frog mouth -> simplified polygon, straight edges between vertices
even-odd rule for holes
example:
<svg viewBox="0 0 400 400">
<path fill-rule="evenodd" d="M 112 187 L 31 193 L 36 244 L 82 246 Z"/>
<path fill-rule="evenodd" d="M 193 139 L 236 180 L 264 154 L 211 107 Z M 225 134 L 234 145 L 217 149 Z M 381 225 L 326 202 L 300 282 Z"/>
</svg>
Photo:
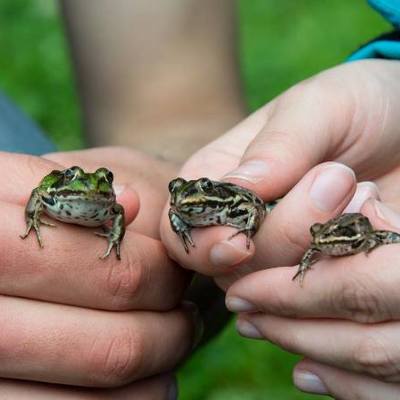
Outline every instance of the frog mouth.
<svg viewBox="0 0 400 400">
<path fill-rule="evenodd" d="M 94 200 L 94 201 L 98 200 L 111 199 L 115 198 L 115 196 L 114 192 L 102 193 L 95 192 L 73 191 L 73 192 L 66 190 L 57 193 L 55 197 L 56 197 L 60 200 L 71 199 L 83 199 Z"/>
</svg>

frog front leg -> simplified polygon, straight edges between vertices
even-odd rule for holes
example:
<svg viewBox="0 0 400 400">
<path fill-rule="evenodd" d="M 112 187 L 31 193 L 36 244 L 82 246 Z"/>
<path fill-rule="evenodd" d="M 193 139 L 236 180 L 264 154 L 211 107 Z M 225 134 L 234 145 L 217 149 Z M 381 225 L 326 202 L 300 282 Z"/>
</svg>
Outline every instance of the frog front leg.
<svg viewBox="0 0 400 400">
<path fill-rule="evenodd" d="M 301 287 L 303 284 L 304 278 L 307 271 L 307 270 L 311 269 L 311 265 L 315 263 L 317 260 L 313 257 L 321 251 L 315 248 L 311 247 L 304 254 L 300 262 L 298 269 L 296 273 L 291 280 L 295 281 L 299 276 L 299 282 Z"/>
<path fill-rule="evenodd" d="M 121 258 L 120 253 L 120 245 L 125 233 L 125 225 L 124 208 L 120 204 L 116 203 L 111 209 L 112 219 L 112 225 L 110 228 L 106 226 L 102 227 L 106 232 L 95 232 L 95 234 L 102 237 L 106 237 L 108 240 L 108 246 L 106 252 L 99 258 L 104 259 L 109 256 L 113 247 L 115 247 L 118 260 L 122 259 Z"/>
<path fill-rule="evenodd" d="M 26 206 L 25 211 L 26 230 L 24 234 L 20 235 L 21 238 L 24 239 L 28 236 L 32 228 L 34 228 L 40 248 L 44 246 L 41 238 L 40 229 L 41 224 L 53 227 L 56 225 L 41 220 L 40 218 L 43 211 L 42 195 L 38 187 L 32 191 L 29 201 Z"/>
<path fill-rule="evenodd" d="M 248 250 L 250 247 L 251 239 L 257 231 L 259 227 L 261 222 L 264 218 L 265 213 L 264 209 L 260 209 L 257 207 L 253 207 L 249 208 L 248 204 L 242 206 L 244 207 L 239 206 L 238 209 L 241 210 L 241 209 L 245 210 L 248 215 L 246 224 L 243 228 L 239 228 L 238 231 L 231 235 L 227 240 L 230 240 L 241 233 L 244 233 L 246 236 L 246 246 Z"/>
<path fill-rule="evenodd" d="M 189 245 L 192 247 L 196 247 L 191 236 L 191 229 L 189 225 L 185 223 L 177 213 L 171 209 L 169 211 L 169 218 L 172 229 L 180 238 L 183 244 L 186 253 L 189 253 Z"/>
</svg>

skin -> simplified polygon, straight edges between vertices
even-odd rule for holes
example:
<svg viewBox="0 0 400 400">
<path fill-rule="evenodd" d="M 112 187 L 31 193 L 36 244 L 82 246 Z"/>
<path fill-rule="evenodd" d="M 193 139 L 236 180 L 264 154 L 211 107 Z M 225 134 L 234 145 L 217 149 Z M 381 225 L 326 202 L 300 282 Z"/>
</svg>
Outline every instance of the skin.
<svg viewBox="0 0 400 400">
<path fill-rule="evenodd" d="M 351 63 L 331 69 L 293 87 L 255 113 L 228 133 L 194 155 L 185 165 L 180 173 L 185 179 L 207 176 L 213 179 L 225 179 L 253 190 L 266 201 L 287 193 L 253 238 L 258 252 L 254 256 L 254 246 L 246 253 L 244 237 L 239 237 L 230 247 L 224 240 L 231 230 L 225 226 L 194 233 L 198 251 L 188 258 L 168 226 L 168 216 L 164 215 L 161 228 L 162 238 L 172 256 L 187 268 L 213 276 L 222 288 L 228 289 L 227 304 L 232 311 L 248 311 L 244 305 L 232 302 L 233 296 L 257 304 L 262 313 L 241 315 L 239 320 L 251 321 L 260 331 L 260 335 L 291 351 L 307 356 L 315 374 L 320 363 L 340 371 L 329 382 L 329 388 L 335 396 L 335 387 L 347 387 L 352 382 L 358 383 L 354 392 L 340 393 L 339 399 L 354 399 L 362 392 L 360 382 L 375 390 L 376 398 L 388 398 L 394 387 L 400 393 L 400 386 L 384 383 L 397 380 L 396 364 L 397 345 L 400 329 L 394 309 L 399 310 L 397 277 L 399 273 L 398 245 L 384 246 L 371 253 L 367 260 L 363 254 L 348 258 L 323 260 L 309 275 L 303 289 L 291 281 L 295 269 L 290 267 L 298 262 L 309 244 L 309 227 L 316 221 L 326 221 L 344 210 L 363 211 L 377 229 L 399 230 L 399 218 L 394 211 L 400 210 L 398 186 L 400 154 L 400 137 L 398 133 L 400 106 L 397 94 L 400 89 L 400 67 L 398 62 L 372 60 Z M 345 163 L 355 171 L 358 180 L 368 180 L 377 183 L 382 201 L 363 204 L 368 197 L 377 198 L 378 192 L 371 183 L 357 184 L 352 171 L 331 161 Z M 235 169 L 252 161 L 253 172 Z M 388 323 L 381 327 L 375 323 L 383 319 Z M 321 371 L 320 380 L 328 375 Z M 242 327 L 242 333 L 251 336 L 248 332 Z M 277 266 L 286 268 L 265 269 Z"/>
<path fill-rule="evenodd" d="M 138 195 L 127 182 L 136 182 L 135 188 L 142 188 L 150 170 L 143 157 L 140 161 L 143 173 L 133 161 L 135 153 L 130 151 L 126 155 L 114 149 L 98 149 L 84 152 L 52 154 L 42 158 L 0 152 L 0 167 L 7 170 L 14 177 L 12 182 L 3 175 L 0 192 L 3 236 L 0 266 L 1 274 L 0 301 L 2 305 L 2 332 L 0 339 L 2 354 L 0 377 L 9 379 L 0 381 L 2 392 L 20 398 L 32 391 L 38 399 L 61 393 L 67 399 L 78 393 L 83 398 L 122 398 L 140 393 L 139 397 L 144 399 L 167 398 L 167 393 L 174 381 L 171 375 L 158 377 L 161 373 L 171 370 L 184 359 L 193 345 L 199 321 L 196 310 L 191 305 L 181 305 L 182 295 L 188 282 L 187 274 L 168 259 L 165 251 L 159 240 L 150 236 L 155 230 L 161 210 L 154 209 L 154 216 L 149 215 L 145 226 L 139 223 L 128 225 L 122 248 L 125 256 L 120 262 L 113 257 L 106 261 L 97 259 L 96 255 L 103 246 L 89 229 L 63 223 L 55 229 L 42 227 L 43 238 L 53 238 L 44 249 L 38 249 L 35 236 L 19 241 L 18 233 L 24 226 L 23 210 L 33 182 L 37 182 L 50 170 L 78 163 L 90 171 L 100 165 L 98 159 L 115 173 L 115 188 L 124 185 L 116 199 L 125 207 L 127 223 L 131 223 L 140 208 Z M 154 190 L 169 179 L 168 166 L 163 164 L 157 172 L 152 164 Z M 58 387 L 55 383 L 79 386 L 111 388 L 129 384 L 121 390 L 70 389 Z M 12 379 L 47 382 L 51 385 L 18 382 Z M 66 243 L 77 251 L 64 251 Z M 158 334 L 161 330 L 165 333 L 161 343 Z M 92 253 L 93 257 L 82 257 L 83 252 Z"/>
<path fill-rule="evenodd" d="M 60 246 L 47 249 L 46 258 L 33 247 L 23 252 L 32 261 L 26 267 L 59 284 L 52 290 L 41 281 L 34 284 L 24 295 L 28 298 L 43 297 L 45 301 L 54 305 L 54 309 L 61 318 L 67 309 L 60 309 L 57 303 L 79 303 L 81 313 L 95 308 L 118 310 L 149 310 L 155 318 L 158 311 L 179 306 L 184 289 L 189 280 L 187 274 L 179 270 L 165 257 L 166 253 L 159 240 L 159 222 L 163 206 L 167 200 L 166 183 L 177 174 L 177 166 L 191 154 L 226 130 L 246 114 L 241 94 L 235 43 L 234 4 L 228 0 L 217 2 L 206 0 L 199 5 L 196 0 L 179 0 L 154 7 L 154 2 L 121 0 L 116 7 L 105 1 L 61 1 L 61 10 L 65 20 L 82 108 L 84 131 L 91 146 L 122 145 L 126 148 L 52 154 L 45 157 L 63 165 L 77 164 L 91 171 L 108 160 L 108 165 L 128 188 L 119 195 L 126 211 L 129 224 L 122 249 L 130 248 L 133 253 L 128 253 L 130 264 L 118 269 L 97 269 L 94 264 L 82 266 L 82 257 L 71 260 L 62 245 L 73 238 L 76 248 L 100 250 L 100 244 L 86 242 L 85 229 L 63 228 L 53 232 L 43 229 L 43 236 L 54 235 L 52 244 L 59 240 Z M 185 316 L 194 314 L 176 307 L 179 323 L 164 313 L 167 323 L 158 325 L 149 323 L 143 333 L 150 343 L 154 338 L 152 332 L 167 331 L 179 337 L 179 348 L 185 353 L 193 341 L 192 329 L 199 332 Z M 0 390 L 5 396 L 31 399 L 33 388 L 38 399 L 45 398 L 53 390 L 75 399 L 78 389 L 72 389 L 23 383 L 17 381 L 0 382 Z M 173 393 L 168 395 L 166 381 L 156 378 L 137 383 L 127 387 L 121 398 L 131 397 L 145 399 L 175 398 Z M 12 156 L 8 161 L 18 167 L 17 176 L 25 178 L 19 184 L 27 190 L 52 168 L 38 167 L 36 158 L 25 160 Z M 203 317 L 212 319 L 214 307 L 224 308 L 222 299 L 212 294 L 217 288 L 208 280 L 200 279 L 201 290 L 189 293 L 190 298 L 201 303 Z M 20 207 L 28 198 L 8 179 L 0 192 L 6 197 L 5 201 Z M 160 356 L 173 369 L 181 354 L 168 355 L 177 348 L 177 341 L 165 341 Z M 114 397 L 114 392 L 86 390 L 78 393 L 84 399 Z M 49 352 L 42 351 L 43 374 L 40 380 L 51 381 L 55 370 L 44 361 Z M 220 311 L 217 319 L 203 337 L 209 337 L 219 330 L 225 321 Z M 7 253 L 19 254 L 17 249 L 10 245 L 11 236 L 3 235 Z M 28 356 L 41 338 L 42 331 L 25 348 Z M 48 320 L 40 317 L 36 327 L 45 331 Z M 65 359 L 65 343 L 59 341 L 60 359 Z M 107 284 L 121 295 L 105 295 Z M 70 334 L 77 338 L 87 333 L 71 328 Z M 81 281 L 82 267 L 94 271 Z M 155 357 L 144 350 L 138 353 L 151 361 Z M 138 198 L 147 207 L 142 207 L 138 216 L 131 222 L 139 207 Z M 134 270 L 143 271 L 143 281 L 137 281 Z M 54 267 L 50 260 L 56 260 L 57 274 L 47 275 Z M 127 145 L 155 156 L 150 157 L 138 151 L 128 151 Z M 161 369 L 159 361 L 154 361 L 154 375 Z M 75 294 L 79 279 L 82 285 L 79 297 Z M 64 383 L 72 378 L 66 372 L 62 379 Z M 114 313 L 107 313 L 104 321 L 109 321 Z M 138 197 L 132 194 L 132 186 L 137 191 Z M 133 373 L 131 380 L 139 379 Z M 97 34 L 100 25 L 102 36 Z M 11 327 L 18 331 L 18 324 Z M 168 384 L 174 381 L 168 376 Z M 16 221 L 21 214 L 15 213 Z"/>
<path fill-rule="evenodd" d="M 171 2 L 160 2 L 152 0 L 118 0 L 118 7 L 106 0 L 69 0 L 61 2 L 62 11 L 72 52 L 89 143 L 96 146 L 115 145 L 129 146 L 160 158 L 181 163 L 190 155 L 238 122 L 246 114 L 241 89 L 237 59 L 235 23 L 235 3 L 229 0 L 205 0 L 200 3 L 196 0 L 175 0 Z M 100 26 L 102 34 L 97 34 Z"/>
</svg>

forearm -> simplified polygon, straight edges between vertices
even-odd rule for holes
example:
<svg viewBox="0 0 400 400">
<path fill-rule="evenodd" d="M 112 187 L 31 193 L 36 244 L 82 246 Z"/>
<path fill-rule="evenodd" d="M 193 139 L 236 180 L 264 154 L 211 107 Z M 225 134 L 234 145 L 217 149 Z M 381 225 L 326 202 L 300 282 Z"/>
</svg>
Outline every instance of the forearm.
<svg viewBox="0 0 400 400">
<path fill-rule="evenodd" d="M 108 145 L 113 144 L 130 145 L 160 157 L 175 161 L 181 161 L 237 122 L 244 115 L 236 57 L 234 22 L 234 3 L 228 0 L 215 1 L 177 0 L 170 2 L 136 1 L 120 0 L 114 3 L 106 0 L 86 1 L 68 0 L 61 3 L 72 51 L 83 109 L 84 122 L 90 145 Z"/>
</svg>

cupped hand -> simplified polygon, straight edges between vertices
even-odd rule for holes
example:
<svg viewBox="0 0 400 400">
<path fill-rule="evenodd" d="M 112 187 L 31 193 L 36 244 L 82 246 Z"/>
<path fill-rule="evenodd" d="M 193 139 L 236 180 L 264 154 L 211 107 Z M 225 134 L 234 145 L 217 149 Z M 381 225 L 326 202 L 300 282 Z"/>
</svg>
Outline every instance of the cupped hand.
<svg viewBox="0 0 400 400">
<path fill-rule="evenodd" d="M 0 209 L 3 233 L 0 243 L 0 277 L 1 331 L 0 338 L 1 356 L 0 377 L 12 380 L 0 380 L 0 388 L 22 393 L 22 387 L 13 379 L 105 388 L 128 384 L 127 388 L 102 392 L 105 398 L 121 398 L 125 395 L 143 394 L 147 386 L 149 393 L 139 398 L 164 398 L 173 382 L 172 376 L 157 376 L 173 369 L 190 352 L 199 320 L 193 306 L 186 304 L 181 305 L 183 293 L 189 280 L 186 272 L 169 260 L 163 245 L 157 238 L 159 218 L 166 196 L 159 188 L 165 186 L 173 169 L 132 152 L 116 149 L 95 149 L 81 152 L 52 154 L 42 158 L 0 152 L 0 167 L 8 173 L 0 177 Z M 34 234 L 22 241 L 18 236 L 25 229 L 24 208 L 31 191 L 44 175 L 55 169 L 78 165 L 90 171 L 102 166 L 113 170 L 118 202 L 124 206 L 128 227 L 121 246 L 121 261 L 117 260 L 114 253 L 104 260 L 98 259 L 106 246 L 106 241 L 94 235 L 92 229 L 56 222 L 57 228 L 40 227 L 45 248 L 40 249 Z M 70 398 L 90 398 L 91 390 L 61 388 L 56 385 L 45 386 L 25 383 L 39 399 L 46 393 L 79 393 L 80 397 Z M 139 205 L 139 197 L 141 203 L 149 205 L 146 220 L 131 223 L 136 215 L 147 208 Z M 152 175 L 151 185 L 147 183 Z"/>
<path fill-rule="evenodd" d="M 237 323 L 238 330 L 244 336 L 254 338 L 264 338 L 292 352 L 303 355 L 309 359 L 297 365 L 294 375 L 295 382 L 299 388 L 316 393 L 329 393 L 336 398 L 347 399 L 394 399 L 400 396 L 400 352 L 398 346 L 400 334 L 400 301 L 398 290 L 400 279 L 400 260 L 398 243 L 379 247 L 367 256 L 363 253 L 347 257 L 325 257 L 318 261 L 306 276 L 303 288 L 292 281 L 293 267 L 285 267 L 255 272 L 238 281 L 228 289 L 226 302 L 229 309 L 240 313 Z M 391 208 L 375 199 L 368 199 L 359 210 L 368 217 L 375 228 L 396 231 L 400 230 L 400 216 Z"/>
<path fill-rule="evenodd" d="M 254 270 L 283 265 L 292 265 L 298 262 L 309 240 L 309 228 L 315 221 L 323 222 L 344 211 L 357 190 L 356 180 L 377 180 L 387 190 L 383 191 L 384 201 L 394 198 L 400 191 L 390 186 L 390 177 L 400 161 L 398 126 L 400 122 L 400 103 L 397 98 L 400 87 L 400 67 L 398 62 L 382 60 L 370 60 L 351 63 L 333 68 L 296 85 L 263 107 L 229 132 L 196 153 L 185 165 L 179 174 L 185 178 L 196 178 L 204 176 L 219 180 L 223 179 L 238 184 L 254 191 L 266 201 L 285 195 L 283 199 L 267 218 L 253 239 L 255 243 L 247 250 L 244 235 L 239 235 L 231 240 L 227 240 L 236 229 L 225 227 L 214 227 L 203 229 L 193 229 L 192 233 L 196 246 L 186 254 L 180 240 L 172 231 L 165 211 L 161 225 L 162 239 L 172 257 L 185 267 L 217 278 L 217 282 L 225 289 L 238 278 Z M 372 185 L 367 184 L 358 191 L 351 207 L 368 197 L 374 196 L 375 190 Z"/>
</svg>

